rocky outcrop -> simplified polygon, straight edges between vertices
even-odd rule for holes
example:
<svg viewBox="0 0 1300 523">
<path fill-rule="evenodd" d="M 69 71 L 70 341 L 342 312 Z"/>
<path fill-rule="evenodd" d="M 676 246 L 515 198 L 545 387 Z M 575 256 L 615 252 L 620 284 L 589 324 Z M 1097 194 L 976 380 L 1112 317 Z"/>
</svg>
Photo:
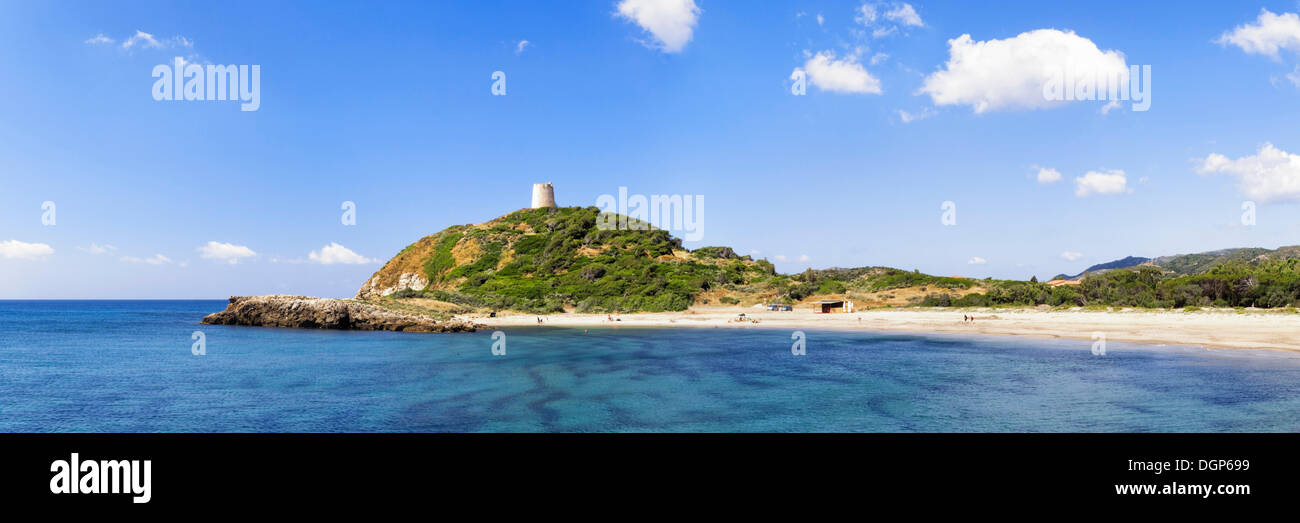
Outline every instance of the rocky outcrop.
<svg viewBox="0 0 1300 523">
<path fill-rule="evenodd" d="M 381 280 L 381 276 L 377 275 L 373 277 L 365 284 L 361 288 L 356 295 L 356 299 L 365 300 L 374 299 L 390 295 L 397 291 L 409 289 L 418 291 L 427 288 L 429 283 L 424 276 L 414 273 L 402 273 L 394 285 L 387 287 L 383 287 Z"/>
<path fill-rule="evenodd" d="M 230 297 L 226 310 L 205 316 L 201 323 L 206 324 L 353 330 L 377 330 L 423 332 L 473 332 L 481 325 L 459 320 L 439 320 L 422 314 L 394 311 L 373 304 L 348 300 L 285 295 L 247 296 Z"/>
</svg>

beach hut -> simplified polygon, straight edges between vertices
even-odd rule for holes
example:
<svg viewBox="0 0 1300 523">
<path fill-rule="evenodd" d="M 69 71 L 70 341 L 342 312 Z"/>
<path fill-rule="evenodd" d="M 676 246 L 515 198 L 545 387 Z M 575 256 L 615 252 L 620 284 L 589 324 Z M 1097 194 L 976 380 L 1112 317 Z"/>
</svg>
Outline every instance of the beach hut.
<svg viewBox="0 0 1300 523">
<path fill-rule="evenodd" d="M 815 311 L 819 311 L 821 313 L 828 313 L 837 312 L 836 309 L 844 310 L 844 302 L 841 300 L 821 300 L 813 303 Z"/>
</svg>

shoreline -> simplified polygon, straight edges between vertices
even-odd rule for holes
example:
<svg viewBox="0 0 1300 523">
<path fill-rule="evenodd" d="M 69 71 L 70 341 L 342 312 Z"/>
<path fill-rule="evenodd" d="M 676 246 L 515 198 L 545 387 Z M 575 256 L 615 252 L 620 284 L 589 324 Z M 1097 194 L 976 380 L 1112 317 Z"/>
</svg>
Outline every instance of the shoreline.
<svg viewBox="0 0 1300 523">
<path fill-rule="evenodd" d="M 1094 333 L 1103 333 L 1107 341 L 1161 345 L 1197 346 L 1209 349 L 1258 349 L 1300 353 L 1300 314 L 1258 311 L 1111 311 L 1008 309 L 881 309 L 850 313 L 819 314 L 804 310 L 778 312 L 738 307 L 696 307 L 685 311 L 610 315 L 570 313 L 539 315 L 500 312 L 495 319 L 481 314 L 461 315 L 456 317 L 480 324 L 483 328 L 544 326 L 585 328 L 602 327 L 764 328 L 886 331 L 916 333 L 969 334 L 1055 339 L 1076 339 L 1091 345 Z M 741 314 L 760 323 L 733 321 Z M 974 322 L 963 322 L 962 315 L 975 316 Z M 622 321 L 608 321 L 612 317 Z"/>
</svg>

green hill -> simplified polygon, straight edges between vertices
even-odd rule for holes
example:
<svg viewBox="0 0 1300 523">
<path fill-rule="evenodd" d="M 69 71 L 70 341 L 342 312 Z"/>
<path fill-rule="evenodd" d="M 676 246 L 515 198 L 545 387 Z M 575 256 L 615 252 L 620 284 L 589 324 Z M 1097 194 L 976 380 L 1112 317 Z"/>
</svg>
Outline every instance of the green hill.
<svg viewBox="0 0 1300 523">
<path fill-rule="evenodd" d="M 797 304 L 822 299 L 852 300 L 859 308 L 905 306 L 1124 306 L 1147 307 L 1229 306 L 1283 307 L 1300 302 L 1300 246 L 1277 249 L 1238 249 L 1156 258 L 1142 265 L 1110 269 L 1085 275 L 1081 285 L 1053 287 L 1032 279 L 1028 281 L 944 277 L 886 267 L 812 269 L 793 275 L 777 274 L 771 262 L 738 255 L 729 247 L 705 247 L 691 251 L 667 232 L 648 227 L 642 230 L 606 230 L 596 226 L 602 215 L 596 207 L 523 209 L 481 224 L 454 226 L 416 241 L 392 258 L 364 284 L 355 297 L 397 307 L 415 307 L 423 311 L 452 312 L 511 310 L 535 313 L 670 311 L 701 305 Z"/>
<path fill-rule="evenodd" d="M 473 308 L 506 309 L 534 312 L 555 312 L 570 308 L 583 312 L 684 310 L 703 294 L 723 284 L 758 283 L 775 275 L 772 263 L 738 256 L 729 248 L 705 247 L 692 252 L 682 248 L 681 241 L 662 230 L 603 230 L 596 225 L 601 213 L 594 207 L 524 209 L 482 224 L 454 226 L 413 243 L 386 264 L 359 290 L 357 298 L 371 299 L 387 295 L 403 298 L 428 298 Z"/>
<path fill-rule="evenodd" d="M 1248 248 L 1226 249 L 1194 254 L 1184 254 L 1154 258 L 1151 263 L 1177 275 L 1189 275 L 1205 273 L 1217 266 L 1229 263 L 1242 263 L 1250 265 L 1259 265 L 1270 261 L 1300 258 L 1300 246 L 1286 246 L 1273 250 L 1258 248 Z"/>
</svg>

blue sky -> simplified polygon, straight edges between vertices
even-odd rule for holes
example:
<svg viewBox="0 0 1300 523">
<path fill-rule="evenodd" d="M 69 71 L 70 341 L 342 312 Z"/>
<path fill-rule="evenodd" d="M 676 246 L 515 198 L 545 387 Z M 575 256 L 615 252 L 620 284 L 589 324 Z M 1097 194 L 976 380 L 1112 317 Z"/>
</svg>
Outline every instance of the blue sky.
<svg viewBox="0 0 1300 523">
<path fill-rule="evenodd" d="M 978 277 L 1043 278 L 1129 255 L 1151 256 L 1243 246 L 1275 247 L 1300 243 L 1300 21 L 1297 2 L 1087 3 L 995 2 L 763 2 L 605 0 L 599 1 L 430 3 L 148 2 L 4 3 L 0 11 L 0 298 L 208 298 L 276 292 L 349 297 L 381 263 L 418 238 L 450 225 L 481 222 L 529 205 L 531 183 L 554 181 L 559 205 L 587 205 L 625 185 L 631 193 L 704 195 L 705 236 L 687 246 L 724 245 L 773 260 L 784 273 L 814 267 L 880 265 Z M 1151 65 L 1151 106 L 1146 112 L 1096 101 L 1047 102 L 1031 79 L 1062 59 L 1076 66 Z M 260 108 L 245 112 L 233 101 L 156 101 L 152 69 L 177 57 L 192 63 L 260 66 Z M 1241 224 L 1243 200 L 1257 202 L 1255 226 Z M 356 202 L 356 226 L 341 224 L 343 201 Z M 506 73 L 506 96 L 492 95 L 493 71 Z M 945 200 L 957 204 L 956 225 L 940 222 Z M 46 201 L 55 203 L 55 224 L 42 223 Z M 1054 183 L 1038 181 L 1044 168 L 1060 174 Z M 806 94 L 792 93 L 802 71 Z"/>
</svg>

